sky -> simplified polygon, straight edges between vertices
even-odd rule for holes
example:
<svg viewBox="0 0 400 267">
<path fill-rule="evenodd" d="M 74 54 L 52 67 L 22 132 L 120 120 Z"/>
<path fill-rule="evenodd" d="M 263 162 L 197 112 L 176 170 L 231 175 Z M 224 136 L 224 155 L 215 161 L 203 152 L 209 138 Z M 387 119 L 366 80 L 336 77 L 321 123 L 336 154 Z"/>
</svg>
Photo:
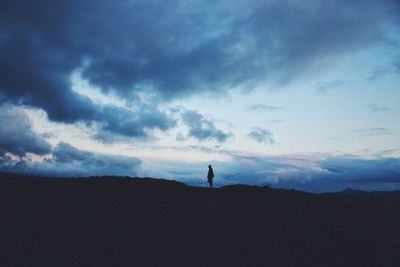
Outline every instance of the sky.
<svg viewBox="0 0 400 267">
<path fill-rule="evenodd" d="M 348 188 L 364 190 L 400 190 L 400 2 L 396 0 L 331 0 L 327 1 L 311 0 L 245 0 L 128 0 L 10 1 L 0 2 L 0 171 L 16 173 L 63 177 L 113 175 L 168 178 L 199 186 L 206 186 L 207 165 L 211 164 L 214 169 L 216 187 L 236 183 L 298 189 L 313 192 L 339 191 Z"/>
</svg>

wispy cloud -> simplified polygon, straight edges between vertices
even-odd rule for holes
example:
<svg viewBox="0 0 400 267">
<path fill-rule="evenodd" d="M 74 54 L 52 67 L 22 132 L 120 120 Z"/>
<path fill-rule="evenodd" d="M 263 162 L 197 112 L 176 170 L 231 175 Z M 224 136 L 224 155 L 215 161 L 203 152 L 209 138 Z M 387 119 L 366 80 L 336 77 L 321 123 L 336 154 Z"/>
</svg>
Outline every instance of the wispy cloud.
<svg viewBox="0 0 400 267">
<path fill-rule="evenodd" d="M 372 82 L 376 81 L 385 76 L 391 74 L 395 74 L 399 72 L 400 72 L 400 56 L 397 56 L 392 62 L 386 65 L 380 66 L 373 70 L 367 78 L 368 81 Z"/>
<path fill-rule="evenodd" d="M 341 86 L 345 83 L 344 82 L 340 80 L 332 80 L 334 81 L 323 82 L 319 82 L 316 84 L 318 92 L 322 93 L 326 92 L 330 90 L 332 90 Z"/>
<path fill-rule="evenodd" d="M 283 109 L 284 108 L 280 106 L 276 106 L 261 104 L 255 104 L 248 107 L 248 110 L 259 111 L 274 111 Z"/>
<path fill-rule="evenodd" d="M 368 128 L 364 128 L 355 130 L 354 133 L 359 134 L 365 136 L 376 136 L 392 134 L 393 132 L 393 130 L 388 128 L 382 127 L 372 127 Z"/>
<path fill-rule="evenodd" d="M 387 74 L 389 74 L 391 72 L 391 68 L 388 66 L 384 66 L 386 67 L 381 67 L 377 68 L 371 72 L 369 76 L 367 77 L 367 81 L 371 82 L 375 81 L 379 79 Z"/>
<path fill-rule="evenodd" d="M 368 105 L 369 110 L 373 113 L 387 113 L 392 112 L 392 109 L 388 107 L 376 104 L 377 103 L 372 103 Z"/>
<path fill-rule="evenodd" d="M 286 120 L 274 119 L 270 120 L 266 120 L 265 123 L 272 125 L 279 124 L 286 122 Z"/>
<path fill-rule="evenodd" d="M 200 141 L 209 140 L 214 140 L 219 142 L 223 142 L 227 140 L 232 134 L 228 132 L 225 132 L 216 128 L 213 122 L 207 119 L 202 115 L 196 111 L 185 111 L 182 115 L 182 119 L 183 123 L 189 127 L 189 131 L 187 136 L 192 137 Z"/>
<path fill-rule="evenodd" d="M 399 151 L 400 153 L 400 148 L 395 148 L 391 149 L 387 149 L 377 152 L 379 153 L 375 153 L 372 155 L 376 157 L 380 158 L 378 157 L 383 157 L 394 156 L 396 154 L 400 154 Z"/>
<path fill-rule="evenodd" d="M 265 129 L 257 127 L 255 127 L 247 136 L 257 142 L 262 143 L 274 144 L 275 142 L 273 134 L 270 130 Z"/>
</svg>

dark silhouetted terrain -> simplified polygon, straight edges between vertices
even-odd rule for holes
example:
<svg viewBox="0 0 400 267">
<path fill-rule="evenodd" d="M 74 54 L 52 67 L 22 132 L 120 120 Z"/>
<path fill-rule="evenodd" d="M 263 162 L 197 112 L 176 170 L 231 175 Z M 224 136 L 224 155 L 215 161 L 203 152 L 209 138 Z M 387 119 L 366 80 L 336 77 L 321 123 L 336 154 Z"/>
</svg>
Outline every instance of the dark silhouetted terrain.
<svg viewBox="0 0 400 267">
<path fill-rule="evenodd" d="M 80 179 L 56 179 L 0 174 L 0 266 L 10 267 L 19 266 L 50 266 L 55 267 L 70 266 L 101 267 L 130 266 L 384 266 L 400 266 L 400 192 L 360 192 L 348 190 L 340 193 L 312 194 L 296 191 L 236 185 L 213 190 L 190 187 L 184 184 L 167 180 L 112 177 L 100 177 Z"/>
</svg>

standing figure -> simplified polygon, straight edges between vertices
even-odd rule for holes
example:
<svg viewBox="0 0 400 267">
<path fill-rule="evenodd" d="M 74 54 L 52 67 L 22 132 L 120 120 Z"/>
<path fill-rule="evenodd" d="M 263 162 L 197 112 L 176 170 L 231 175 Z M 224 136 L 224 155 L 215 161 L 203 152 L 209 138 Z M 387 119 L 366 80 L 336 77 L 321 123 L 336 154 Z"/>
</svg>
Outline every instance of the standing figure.
<svg viewBox="0 0 400 267">
<path fill-rule="evenodd" d="M 207 178 L 209 184 L 209 188 L 213 188 L 213 181 L 214 175 L 213 170 L 211 165 L 209 165 L 208 168 L 209 168 Z"/>
</svg>

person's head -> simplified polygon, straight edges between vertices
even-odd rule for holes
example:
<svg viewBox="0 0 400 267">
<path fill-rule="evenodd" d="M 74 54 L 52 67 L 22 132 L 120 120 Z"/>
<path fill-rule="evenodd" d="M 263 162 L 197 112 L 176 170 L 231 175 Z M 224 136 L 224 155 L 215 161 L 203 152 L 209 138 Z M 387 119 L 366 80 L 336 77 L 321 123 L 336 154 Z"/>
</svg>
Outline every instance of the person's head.
<svg viewBox="0 0 400 267">
<path fill-rule="evenodd" d="M 212 168 L 212 166 L 210 165 L 208 165 L 208 168 Z"/>
</svg>

